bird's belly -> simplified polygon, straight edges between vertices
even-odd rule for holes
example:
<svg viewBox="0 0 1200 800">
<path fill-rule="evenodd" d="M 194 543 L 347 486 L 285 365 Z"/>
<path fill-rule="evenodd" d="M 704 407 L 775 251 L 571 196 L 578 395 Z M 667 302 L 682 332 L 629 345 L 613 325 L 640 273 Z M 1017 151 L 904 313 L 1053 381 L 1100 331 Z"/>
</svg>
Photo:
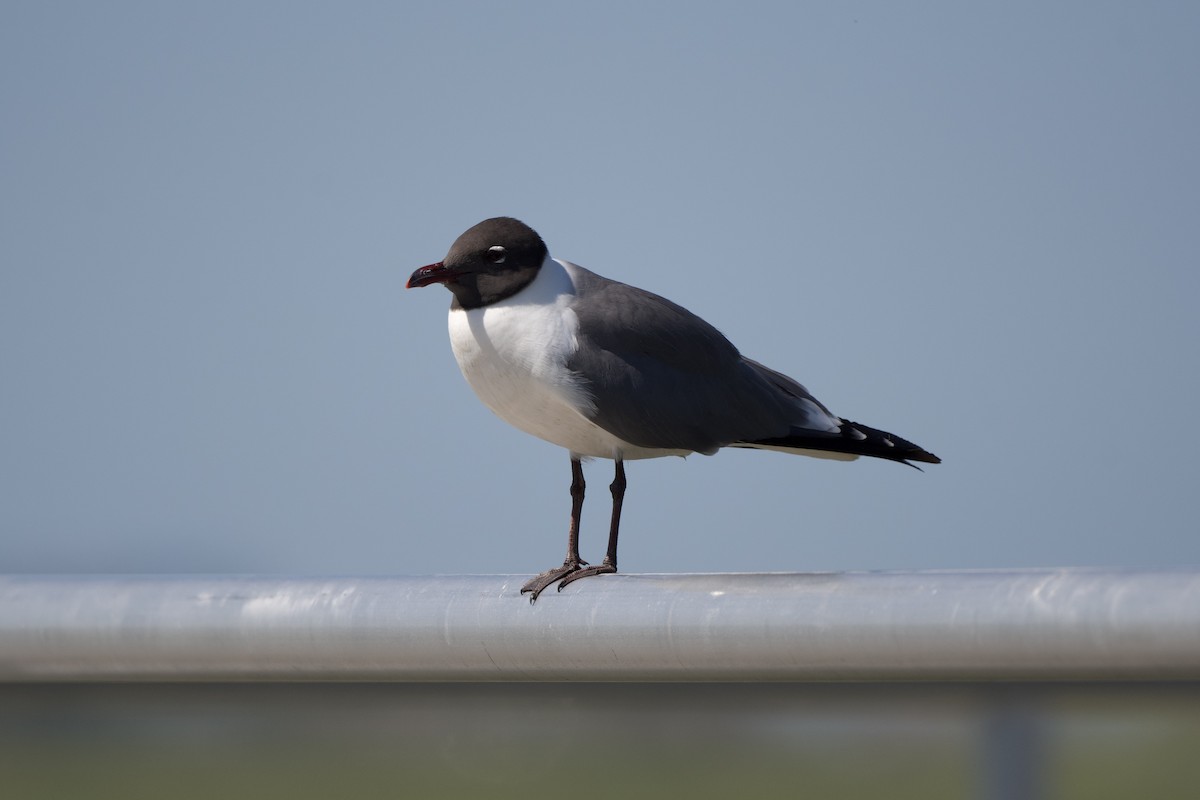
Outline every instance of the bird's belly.
<svg viewBox="0 0 1200 800">
<path fill-rule="evenodd" d="M 467 358 L 458 361 L 464 376 L 482 402 L 499 417 L 522 431 L 567 449 L 580 456 L 613 457 L 629 446 L 588 420 L 566 399 L 558 388 L 544 384 L 528 374 L 515 376 L 510 370 L 498 370 L 487 358 Z"/>
<path fill-rule="evenodd" d="M 673 455 L 686 455 L 688 451 L 668 451 L 643 448 L 621 440 L 589 420 L 584 413 L 591 408 L 591 401 L 579 380 L 566 371 L 557 353 L 526 352 L 532 337 L 511 340 L 483 323 L 482 315 L 455 309 L 450 316 L 450 337 L 455 357 L 464 376 L 482 402 L 499 417 L 520 430 L 566 449 L 579 456 L 590 457 L 634 459 Z"/>
</svg>

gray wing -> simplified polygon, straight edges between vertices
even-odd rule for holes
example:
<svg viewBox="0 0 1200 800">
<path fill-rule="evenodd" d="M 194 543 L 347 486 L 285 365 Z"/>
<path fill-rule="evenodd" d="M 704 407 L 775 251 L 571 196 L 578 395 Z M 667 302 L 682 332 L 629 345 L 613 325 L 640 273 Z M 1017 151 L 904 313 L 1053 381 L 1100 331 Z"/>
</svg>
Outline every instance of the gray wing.
<svg viewBox="0 0 1200 800">
<path fill-rule="evenodd" d="M 596 406 L 591 421 L 623 440 L 642 447 L 689 450 L 708 454 L 733 443 L 785 437 L 797 430 L 836 431 L 840 422 L 797 382 L 742 356 L 716 328 L 682 307 L 652 293 L 605 278 L 572 264 L 576 274 L 579 347 L 566 366 L 583 378 Z"/>
</svg>

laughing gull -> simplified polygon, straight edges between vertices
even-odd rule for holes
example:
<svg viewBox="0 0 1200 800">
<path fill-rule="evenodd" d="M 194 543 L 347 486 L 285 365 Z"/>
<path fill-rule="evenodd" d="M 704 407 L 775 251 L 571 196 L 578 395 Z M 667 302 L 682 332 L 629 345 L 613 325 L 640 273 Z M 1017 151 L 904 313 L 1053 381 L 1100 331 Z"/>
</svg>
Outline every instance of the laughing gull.
<svg viewBox="0 0 1200 800">
<path fill-rule="evenodd" d="M 618 528 L 626 482 L 623 461 L 695 453 L 710 455 L 724 447 L 756 448 L 841 460 L 870 456 L 900 462 L 941 463 L 939 458 L 901 437 L 835 416 L 797 381 L 745 357 L 713 326 L 671 301 L 552 257 L 539 234 L 514 218 L 500 217 L 482 221 L 458 237 L 443 260 L 413 271 L 406 288 L 442 283 L 454 294 L 448 318 L 452 350 L 463 374 L 480 399 L 498 416 L 525 432 L 569 450 L 572 476 L 568 550 L 564 563 L 532 578 L 521 589 L 533 602 L 544 589 L 558 580 L 558 589 L 580 578 L 617 571 Z M 600 565 L 588 565 L 579 555 L 578 533 L 585 486 L 581 460 L 591 457 L 615 460 L 612 514 L 606 555 Z"/>
</svg>

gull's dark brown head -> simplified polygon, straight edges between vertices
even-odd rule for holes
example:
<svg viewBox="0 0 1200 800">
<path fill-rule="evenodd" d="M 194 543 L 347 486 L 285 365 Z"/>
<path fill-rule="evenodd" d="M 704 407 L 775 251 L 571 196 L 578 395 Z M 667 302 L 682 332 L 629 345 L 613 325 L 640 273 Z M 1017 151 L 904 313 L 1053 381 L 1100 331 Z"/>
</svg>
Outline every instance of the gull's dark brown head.
<svg viewBox="0 0 1200 800">
<path fill-rule="evenodd" d="M 405 288 L 417 288 L 440 282 L 452 292 L 458 305 L 466 309 L 482 307 L 511 296 L 529 284 L 534 278 L 548 255 L 548 250 L 539 235 L 531 228 L 518 220 L 507 217 L 498 217 L 485 220 L 472 227 L 458 237 L 443 260 L 414 270 Z"/>
</svg>

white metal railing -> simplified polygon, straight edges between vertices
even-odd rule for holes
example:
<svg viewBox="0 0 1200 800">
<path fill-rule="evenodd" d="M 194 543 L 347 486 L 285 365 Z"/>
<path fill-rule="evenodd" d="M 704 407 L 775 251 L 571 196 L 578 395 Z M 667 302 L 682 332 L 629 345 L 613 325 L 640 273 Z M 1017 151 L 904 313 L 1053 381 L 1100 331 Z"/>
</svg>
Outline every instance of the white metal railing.
<svg viewBox="0 0 1200 800">
<path fill-rule="evenodd" d="M 530 604 L 517 591 L 527 576 L 331 577 L 199 576 L 0 576 L 0 680 L 396 680 L 400 681 L 645 680 L 1194 680 L 1200 678 L 1200 570 L 1049 569 L 1000 571 L 779 574 L 613 575 L 587 579 Z"/>
</svg>

